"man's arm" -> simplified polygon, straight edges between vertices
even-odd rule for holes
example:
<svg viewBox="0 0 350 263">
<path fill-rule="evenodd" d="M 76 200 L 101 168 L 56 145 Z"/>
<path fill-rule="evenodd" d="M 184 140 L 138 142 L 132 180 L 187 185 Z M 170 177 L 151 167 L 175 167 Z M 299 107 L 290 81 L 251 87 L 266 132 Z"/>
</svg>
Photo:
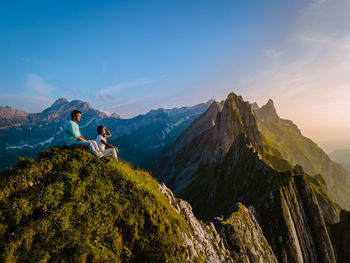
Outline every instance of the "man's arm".
<svg viewBox="0 0 350 263">
<path fill-rule="evenodd" d="M 83 137 L 84 136 L 80 136 L 76 139 L 79 141 L 89 141 Z"/>
</svg>

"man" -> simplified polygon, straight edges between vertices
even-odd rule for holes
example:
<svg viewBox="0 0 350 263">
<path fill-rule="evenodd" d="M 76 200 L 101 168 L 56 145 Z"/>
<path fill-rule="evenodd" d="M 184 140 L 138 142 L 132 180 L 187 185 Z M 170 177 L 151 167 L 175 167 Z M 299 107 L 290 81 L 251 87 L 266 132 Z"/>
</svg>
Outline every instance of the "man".
<svg viewBox="0 0 350 263">
<path fill-rule="evenodd" d="M 81 112 L 77 110 L 73 110 L 71 113 L 71 120 L 66 122 L 64 126 L 64 133 L 63 131 L 65 144 L 68 146 L 74 147 L 78 147 L 82 146 L 87 148 L 95 155 L 99 157 L 104 160 L 108 160 L 107 158 L 103 157 L 95 141 L 86 139 L 80 134 L 78 122 L 81 120 Z"/>
</svg>

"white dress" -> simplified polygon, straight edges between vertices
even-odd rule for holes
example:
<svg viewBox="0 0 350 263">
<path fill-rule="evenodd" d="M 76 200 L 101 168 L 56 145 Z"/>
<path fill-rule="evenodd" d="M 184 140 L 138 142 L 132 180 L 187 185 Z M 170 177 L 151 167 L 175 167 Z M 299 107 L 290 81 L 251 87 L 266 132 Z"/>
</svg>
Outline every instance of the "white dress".
<svg viewBox="0 0 350 263">
<path fill-rule="evenodd" d="M 113 155 L 112 156 L 116 158 L 117 158 L 117 154 L 115 148 L 111 148 L 105 149 L 105 144 L 101 143 L 101 141 L 102 139 L 105 143 L 107 140 L 107 139 L 101 135 L 97 135 L 96 140 L 96 142 L 103 156 Z"/>
</svg>

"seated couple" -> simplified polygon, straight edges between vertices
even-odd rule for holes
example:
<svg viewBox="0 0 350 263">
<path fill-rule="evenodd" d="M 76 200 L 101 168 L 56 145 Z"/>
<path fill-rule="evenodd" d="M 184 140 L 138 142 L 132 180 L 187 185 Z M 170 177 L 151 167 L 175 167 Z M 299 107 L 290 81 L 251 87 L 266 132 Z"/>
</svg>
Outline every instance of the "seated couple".
<svg viewBox="0 0 350 263">
<path fill-rule="evenodd" d="M 97 135 L 96 140 L 88 140 L 81 136 L 77 122 L 79 122 L 81 118 L 81 112 L 77 110 L 71 111 L 71 120 L 66 122 L 63 132 L 65 144 L 72 147 L 85 147 L 89 149 L 92 153 L 100 158 L 105 161 L 109 161 L 105 156 L 111 155 L 115 161 L 119 161 L 118 160 L 117 154 L 118 150 L 115 146 L 113 146 L 107 143 L 107 138 L 111 137 L 111 134 L 105 126 L 98 126 L 97 131 Z M 105 150 L 105 146 L 111 147 Z"/>
</svg>

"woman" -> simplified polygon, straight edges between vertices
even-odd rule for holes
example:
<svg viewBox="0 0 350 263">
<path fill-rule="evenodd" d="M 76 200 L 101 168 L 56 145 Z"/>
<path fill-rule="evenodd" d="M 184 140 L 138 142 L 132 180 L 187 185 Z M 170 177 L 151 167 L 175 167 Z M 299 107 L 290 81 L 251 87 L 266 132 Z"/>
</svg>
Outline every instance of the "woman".
<svg viewBox="0 0 350 263">
<path fill-rule="evenodd" d="M 118 160 L 117 154 L 118 150 L 116 147 L 108 143 L 106 139 L 112 136 L 108 129 L 104 126 L 98 126 L 97 129 L 97 133 L 98 133 L 96 137 L 96 142 L 104 157 L 105 156 L 112 155 L 113 159 L 117 162 Z M 105 150 L 105 146 L 111 147 Z"/>
</svg>

